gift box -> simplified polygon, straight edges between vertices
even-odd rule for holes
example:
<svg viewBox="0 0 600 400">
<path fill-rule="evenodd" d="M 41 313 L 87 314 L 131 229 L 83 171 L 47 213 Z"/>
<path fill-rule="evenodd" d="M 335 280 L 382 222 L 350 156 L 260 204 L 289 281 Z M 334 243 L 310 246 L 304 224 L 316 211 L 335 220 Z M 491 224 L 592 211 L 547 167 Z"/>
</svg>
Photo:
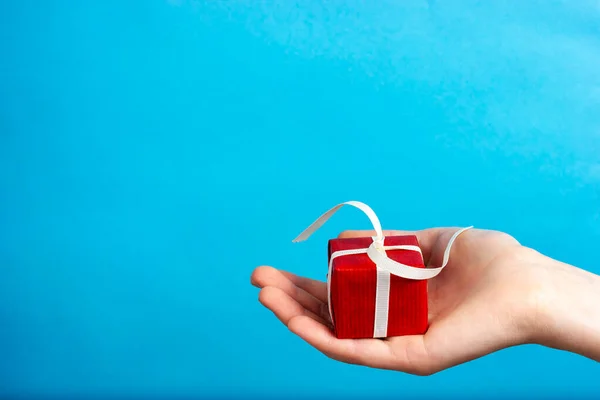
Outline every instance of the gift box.
<svg viewBox="0 0 600 400">
<path fill-rule="evenodd" d="M 375 264 L 366 253 L 344 255 L 331 260 L 331 256 L 342 251 L 368 248 L 374 240 L 370 236 L 365 238 L 333 239 L 329 241 L 328 258 L 332 264 L 330 280 L 330 307 L 335 336 L 340 339 L 349 338 L 373 338 L 375 329 L 377 288 L 378 279 L 387 279 L 377 269 Z M 428 325 L 427 281 L 409 279 L 389 274 L 389 289 L 387 313 L 387 331 L 382 333 L 382 337 L 422 334 L 426 332 Z M 400 263 L 417 268 L 425 268 L 421 252 L 409 247 L 385 251 L 389 258 Z M 418 248 L 419 244 L 416 236 L 389 236 L 384 239 L 383 247 L 412 246 Z"/>
<path fill-rule="evenodd" d="M 375 236 L 371 237 L 332 239 L 328 241 L 328 256 L 329 262 L 327 278 L 328 308 L 335 336 L 340 339 L 379 338 L 408 335 L 424 334 L 428 327 L 428 303 L 427 280 L 436 276 L 448 264 L 451 247 L 458 236 L 472 227 L 459 229 L 450 239 L 446 248 L 441 266 L 434 268 L 425 265 L 417 237 L 413 235 L 405 235 L 384 237 L 379 219 L 370 207 L 361 202 L 351 201 L 339 204 L 322 215 L 298 236 L 293 242 L 304 241 L 318 229 L 338 210 L 345 205 L 351 205 L 363 211 L 372 223 Z"/>
</svg>

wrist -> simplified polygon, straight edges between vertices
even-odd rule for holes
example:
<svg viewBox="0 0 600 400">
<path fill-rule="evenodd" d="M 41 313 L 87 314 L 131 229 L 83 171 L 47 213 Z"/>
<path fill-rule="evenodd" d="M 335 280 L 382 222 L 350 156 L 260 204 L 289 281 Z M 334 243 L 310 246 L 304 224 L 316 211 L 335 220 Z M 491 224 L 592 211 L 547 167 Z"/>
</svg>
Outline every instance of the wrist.
<svg viewBox="0 0 600 400">
<path fill-rule="evenodd" d="M 528 342 L 583 355 L 600 361 L 600 276 L 553 259 L 536 252 L 534 256 L 530 258 L 529 263 L 533 272 L 533 280 L 529 297 Z"/>
</svg>

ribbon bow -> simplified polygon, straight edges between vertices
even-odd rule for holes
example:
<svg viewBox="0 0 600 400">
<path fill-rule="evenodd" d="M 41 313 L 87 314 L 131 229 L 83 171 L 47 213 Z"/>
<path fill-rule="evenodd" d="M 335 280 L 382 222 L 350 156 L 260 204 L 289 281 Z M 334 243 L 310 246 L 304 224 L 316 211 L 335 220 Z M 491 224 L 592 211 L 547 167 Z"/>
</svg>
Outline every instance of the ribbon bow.
<svg viewBox="0 0 600 400">
<path fill-rule="evenodd" d="M 406 250 L 419 252 L 422 258 L 421 249 L 417 246 L 408 245 L 384 246 L 384 237 L 380 222 L 374 211 L 367 205 L 361 202 L 349 201 L 337 205 L 323 214 L 316 220 L 297 237 L 293 241 L 294 243 L 305 241 L 317 230 L 336 212 L 345 205 L 351 205 L 361 210 L 366 214 L 374 228 L 376 235 L 372 238 L 373 242 L 368 248 L 337 251 L 332 254 L 329 261 L 327 280 L 328 304 L 330 316 L 333 322 L 333 315 L 331 305 L 331 280 L 333 260 L 338 257 L 366 253 L 377 268 L 377 281 L 375 321 L 373 337 L 386 337 L 389 306 L 390 274 L 408 279 L 419 280 L 429 279 L 437 276 L 448 263 L 452 245 L 458 236 L 473 226 L 460 229 L 451 237 L 445 250 L 442 265 L 436 268 L 418 268 L 400 263 L 389 258 L 385 250 Z"/>
</svg>

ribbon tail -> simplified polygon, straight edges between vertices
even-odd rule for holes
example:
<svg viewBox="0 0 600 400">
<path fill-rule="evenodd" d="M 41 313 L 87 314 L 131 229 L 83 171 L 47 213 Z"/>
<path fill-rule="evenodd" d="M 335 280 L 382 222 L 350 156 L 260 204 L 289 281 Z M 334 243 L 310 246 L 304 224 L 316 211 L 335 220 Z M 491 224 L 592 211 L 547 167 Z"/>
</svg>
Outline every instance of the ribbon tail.
<svg viewBox="0 0 600 400">
<path fill-rule="evenodd" d="M 443 266 L 439 267 L 440 270 L 446 266 L 449 260 L 450 253 L 452 246 L 459 235 L 468 230 L 473 228 L 473 226 L 471 226 L 464 228 L 460 229 L 456 232 L 453 235 L 449 241 L 445 250 L 442 265 Z"/>
<path fill-rule="evenodd" d="M 418 268 L 400 263 L 388 258 L 386 254 L 378 249 L 375 245 L 375 243 L 368 248 L 367 253 L 370 258 L 377 266 L 379 268 L 399 277 L 415 280 L 423 280 L 432 278 L 438 275 L 448 263 L 451 249 L 455 241 L 459 235 L 473 227 L 458 229 L 450 239 L 445 250 L 442 266 L 435 268 Z"/>
</svg>

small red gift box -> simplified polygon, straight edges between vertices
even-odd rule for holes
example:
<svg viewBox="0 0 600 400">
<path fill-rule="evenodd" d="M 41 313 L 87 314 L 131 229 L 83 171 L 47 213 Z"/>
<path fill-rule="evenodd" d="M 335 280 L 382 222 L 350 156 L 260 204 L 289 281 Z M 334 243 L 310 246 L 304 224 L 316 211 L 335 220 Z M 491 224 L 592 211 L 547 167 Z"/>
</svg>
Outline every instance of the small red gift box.
<svg viewBox="0 0 600 400">
<path fill-rule="evenodd" d="M 332 261 L 330 283 L 330 307 L 335 336 L 340 339 L 353 338 L 373 338 L 376 310 L 378 272 L 375 264 L 366 253 L 339 256 Z M 386 337 L 426 333 L 428 322 L 427 280 L 413 280 L 390 274 L 388 308 Z M 329 241 L 329 258 L 338 251 L 369 248 L 374 238 L 365 238 L 333 239 Z M 385 251 L 389 258 L 400 263 L 417 268 L 425 268 L 421 253 L 413 250 L 397 249 Z M 418 239 L 414 236 L 389 236 L 384 239 L 384 247 L 403 246 L 419 246 Z"/>
<path fill-rule="evenodd" d="M 293 242 L 304 241 L 318 229 L 340 208 L 345 205 L 351 205 L 366 213 L 374 228 L 375 237 L 336 239 L 329 240 L 329 264 L 327 286 L 329 313 L 334 327 L 335 336 L 340 339 L 381 338 L 396 336 L 422 334 L 428 329 L 427 280 L 434 277 L 447 265 L 452 244 L 459 235 L 472 227 L 459 229 L 450 239 L 445 250 L 442 266 L 435 268 L 426 268 L 416 235 L 394 236 L 384 237 L 380 222 L 372 209 L 363 203 L 351 201 L 337 205 L 323 214 L 298 236 Z"/>
</svg>

